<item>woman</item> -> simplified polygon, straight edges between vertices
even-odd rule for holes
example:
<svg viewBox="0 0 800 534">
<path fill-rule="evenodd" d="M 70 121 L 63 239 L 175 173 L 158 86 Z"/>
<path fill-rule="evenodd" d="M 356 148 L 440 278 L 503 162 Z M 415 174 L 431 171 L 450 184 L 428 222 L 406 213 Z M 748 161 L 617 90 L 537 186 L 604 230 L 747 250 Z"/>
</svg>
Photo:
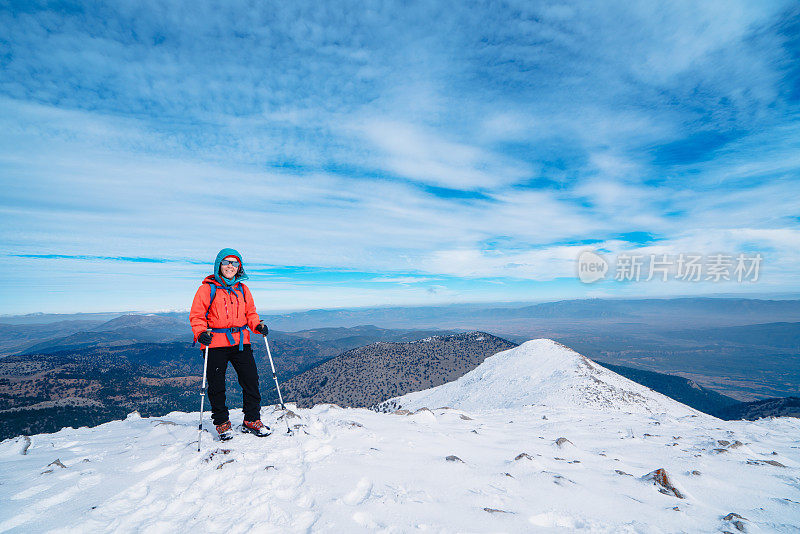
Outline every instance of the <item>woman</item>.
<svg viewBox="0 0 800 534">
<path fill-rule="evenodd" d="M 207 276 L 195 295 L 190 312 L 190 321 L 195 340 L 208 347 L 208 363 L 207 367 L 208 395 L 212 409 L 212 419 L 221 440 L 225 441 L 233 437 L 225 393 L 225 378 L 228 361 L 235 368 L 243 394 L 243 405 L 244 419 L 241 430 L 262 437 L 270 434 L 270 429 L 260 421 L 260 398 L 258 372 L 251 347 L 249 329 L 266 336 L 269 330 L 259 318 L 249 289 L 241 281 L 248 279 L 244 270 L 241 255 L 235 249 L 225 248 L 218 253 L 214 266 L 214 274 Z"/>
</svg>

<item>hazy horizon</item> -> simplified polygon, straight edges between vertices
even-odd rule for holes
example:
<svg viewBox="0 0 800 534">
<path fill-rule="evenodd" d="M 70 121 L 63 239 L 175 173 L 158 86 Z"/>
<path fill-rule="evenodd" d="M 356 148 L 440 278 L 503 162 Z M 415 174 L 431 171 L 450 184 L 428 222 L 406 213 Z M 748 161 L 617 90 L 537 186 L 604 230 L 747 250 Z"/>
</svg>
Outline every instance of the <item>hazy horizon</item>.
<svg viewBox="0 0 800 534">
<path fill-rule="evenodd" d="M 737 299 L 766 301 L 771 300 L 783 301 L 800 300 L 800 294 L 789 293 L 785 294 L 759 294 L 753 296 L 734 294 L 685 295 L 666 296 L 650 295 L 644 296 L 596 297 L 535 300 L 451 302 L 447 303 L 369 306 L 352 306 L 317 308 L 276 309 L 257 308 L 261 315 L 299 314 L 309 312 L 324 311 L 400 309 L 429 308 L 464 307 L 477 307 L 481 308 L 502 307 L 514 308 L 532 305 L 571 301 L 605 300 L 622 301 L 700 299 Z M 8 319 L 41 316 L 103 315 L 189 313 L 189 307 L 183 309 L 141 310 L 112 310 L 55 312 L 45 311 L 34 312 L 23 314 L 0 314 L 0 323 L 4 319 Z"/>
</svg>

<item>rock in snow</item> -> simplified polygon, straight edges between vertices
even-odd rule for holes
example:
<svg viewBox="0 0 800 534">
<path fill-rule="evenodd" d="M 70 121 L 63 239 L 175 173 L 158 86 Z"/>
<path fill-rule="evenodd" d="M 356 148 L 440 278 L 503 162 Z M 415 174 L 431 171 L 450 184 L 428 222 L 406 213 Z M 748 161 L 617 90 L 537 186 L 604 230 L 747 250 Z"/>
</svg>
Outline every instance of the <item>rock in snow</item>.
<svg viewBox="0 0 800 534">
<path fill-rule="evenodd" d="M 660 492 L 666 495 L 672 495 L 680 499 L 684 499 L 683 494 L 674 486 L 666 472 L 662 467 L 649 473 L 643 477 L 643 480 L 648 480 L 653 482 L 653 484 L 657 486 L 659 491 Z"/>
<path fill-rule="evenodd" d="M 362 409 L 345 409 L 329 404 L 303 410 L 290 405 L 304 431 L 261 438 L 243 434 L 220 446 L 206 411 L 201 452 L 197 453 L 197 413 L 172 413 L 155 420 L 133 416 L 93 428 L 67 429 L 51 434 L 5 440 L 0 445 L 0 532 L 175 532 L 179 531 L 311 533 L 406 532 L 716 532 L 735 529 L 756 532 L 797 532 L 800 527 L 800 454 L 797 444 L 800 420 L 786 417 L 752 421 L 722 421 L 693 410 L 624 379 L 549 340 L 537 340 L 489 358 L 474 371 L 454 382 L 398 398 L 404 409 L 420 413 L 404 417 Z M 261 415 L 267 425 L 279 427 L 281 412 L 265 406 Z M 714 454 L 722 434 L 730 444 L 727 454 Z M 565 436 L 578 445 L 555 448 L 555 441 Z M 241 410 L 231 410 L 232 421 L 241 421 Z"/>
</svg>

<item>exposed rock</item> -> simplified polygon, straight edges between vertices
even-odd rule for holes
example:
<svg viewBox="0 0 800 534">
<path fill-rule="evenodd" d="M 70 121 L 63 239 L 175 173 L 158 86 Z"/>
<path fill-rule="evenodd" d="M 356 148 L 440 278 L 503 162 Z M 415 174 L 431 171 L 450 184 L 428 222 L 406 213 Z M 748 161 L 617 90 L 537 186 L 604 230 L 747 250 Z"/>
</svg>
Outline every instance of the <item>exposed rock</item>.
<svg viewBox="0 0 800 534">
<path fill-rule="evenodd" d="M 448 461 L 453 462 L 455 462 L 466 463 L 458 457 L 454 455 L 450 455 L 445 458 Z"/>
<path fill-rule="evenodd" d="M 620 475 L 625 476 L 634 476 L 630 474 L 618 469 L 615 469 L 615 472 Z"/>
<path fill-rule="evenodd" d="M 773 460 L 764 460 L 757 459 L 753 460 L 747 460 L 746 464 L 755 465 L 760 465 L 765 464 L 774 466 L 779 467 L 786 467 L 785 465 Z"/>
<path fill-rule="evenodd" d="M 693 470 L 689 473 L 692 475 L 696 476 L 700 476 L 701 474 L 701 472 L 697 470 Z"/>
<path fill-rule="evenodd" d="M 731 512 L 722 518 L 722 519 L 727 521 L 731 521 L 735 519 L 743 520 L 747 520 L 748 519 L 736 513 Z"/>
<path fill-rule="evenodd" d="M 218 470 L 223 468 L 224 465 L 234 462 L 234 460 L 235 459 L 231 458 L 218 465 L 216 469 Z"/>
<path fill-rule="evenodd" d="M 215 449 L 214 451 L 210 452 L 208 456 L 202 460 L 207 463 L 211 461 L 215 456 L 220 455 L 227 455 L 231 453 L 231 449 Z"/>
<path fill-rule="evenodd" d="M 516 456 L 514 459 L 516 461 L 523 459 L 533 460 L 533 458 L 528 454 L 524 452 Z"/>
<path fill-rule="evenodd" d="M 504 472 L 504 475 L 511 478 L 516 478 L 514 477 L 510 474 L 506 472 L 505 474 Z"/>
<path fill-rule="evenodd" d="M 728 450 L 724 448 L 716 448 L 712 450 L 718 454 L 720 453 L 724 453 L 728 452 Z"/>
<path fill-rule="evenodd" d="M 722 447 L 726 447 L 731 444 L 730 443 L 730 442 L 726 440 L 717 440 L 717 444 Z"/>
<path fill-rule="evenodd" d="M 460 416 L 461 419 L 466 420 L 472 420 L 474 419 L 466 415 L 462 414 Z"/>
<path fill-rule="evenodd" d="M 363 426 L 362 424 L 355 421 L 350 421 L 349 423 L 348 421 L 348 426 L 353 427 L 363 428 Z"/>
<path fill-rule="evenodd" d="M 744 523 L 747 519 L 736 513 L 731 512 L 722 518 L 723 520 L 731 523 L 738 531 L 742 532 L 746 532 L 746 527 Z"/>
<path fill-rule="evenodd" d="M 404 409 L 400 409 L 393 412 L 394 415 L 409 415 L 412 413 L 408 410 Z"/>
<path fill-rule="evenodd" d="M 413 414 L 424 413 L 422 412 L 427 412 L 432 414 L 432 411 L 426 407 L 422 407 L 413 412 Z"/>
<path fill-rule="evenodd" d="M 560 446 L 558 447 L 562 447 L 566 444 L 569 443 L 570 445 L 574 445 L 571 441 L 566 438 L 562 437 L 560 437 L 555 440 L 556 445 Z"/>
<path fill-rule="evenodd" d="M 156 422 L 155 426 L 164 425 L 172 426 L 176 426 L 176 423 L 166 420 L 156 420 Z"/>
<path fill-rule="evenodd" d="M 741 441 L 737 440 L 731 444 L 729 448 L 732 449 L 740 447 L 744 445 Z"/>
<path fill-rule="evenodd" d="M 503 510 L 485 507 L 483 510 L 489 513 L 504 513 L 509 514 L 513 512 L 503 511 L 505 510 Z"/>
<path fill-rule="evenodd" d="M 565 483 L 575 484 L 575 482 L 561 475 L 557 474 L 553 476 L 553 482 L 557 484 L 563 486 L 567 484 Z"/>
<path fill-rule="evenodd" d="M 542 420 L 548 420 L 547 416 L 545 415 L 543 415 L 542 418 Z"/>
<path fill-rule="evenodd" d="M 30 437 L 26 436 L 21 437 L 23 438 L 24 444 L 20 452 L 23 455 L 27 455 L 27 452 L 32 443 Z"/>
<path fill-rule="evenodd" d="M 663 468 L 659 468 L 642 477 L 643 480 L 650 481 L 658 487 L 658 491 L 667 495 L 672 495 L 683 500 L 686 497 L 672 484 L 667 473 Z"/>
<path fill-rule="evenodd" d="M 276 469 L 274 465 L 269 465 L 265 466 L 264 470 L 274 470 Z"/>
<path fill-rule="evenodd" d="M 56 459 L 56 460 L 47 465 L 47 467 L 54 466 L 56 466 L 62 468 L 66 468 L 66 466 L 59 460 L 61 459 Z"/>
<path fill-rule="evenodd" d="M 294 412 L 288 409 L 286 409 L 286 411 L 276 419 L 283 419 L 300 418 L 300 416 Z"/>
</svg>

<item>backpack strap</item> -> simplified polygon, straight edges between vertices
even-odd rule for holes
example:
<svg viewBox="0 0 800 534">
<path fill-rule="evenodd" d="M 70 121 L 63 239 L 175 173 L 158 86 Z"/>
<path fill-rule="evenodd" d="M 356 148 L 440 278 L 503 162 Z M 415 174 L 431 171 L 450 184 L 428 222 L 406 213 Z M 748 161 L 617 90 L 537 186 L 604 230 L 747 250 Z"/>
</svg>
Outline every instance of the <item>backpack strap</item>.
<svg viewBox="0 0 800 534">
<path fill-rule="evenodd" d="M 209 311 L 215 297 L 216 290 L 217 288 L 216 284 L 209 282 L 210 288 L 210 295 L 209 304 L 206 313 L 206 320 L 208 317 Z"/>
<path fill-rule="evenodd" d="M 246 306 L 246 298 L 245 294 L 244 289 L 241 282 L 236 283 L 232 288 L 234 292 L 235 292 L 237 288 L 241 293 L 243 298 L 243 302 L 244 302 Z"/>
</svg>

